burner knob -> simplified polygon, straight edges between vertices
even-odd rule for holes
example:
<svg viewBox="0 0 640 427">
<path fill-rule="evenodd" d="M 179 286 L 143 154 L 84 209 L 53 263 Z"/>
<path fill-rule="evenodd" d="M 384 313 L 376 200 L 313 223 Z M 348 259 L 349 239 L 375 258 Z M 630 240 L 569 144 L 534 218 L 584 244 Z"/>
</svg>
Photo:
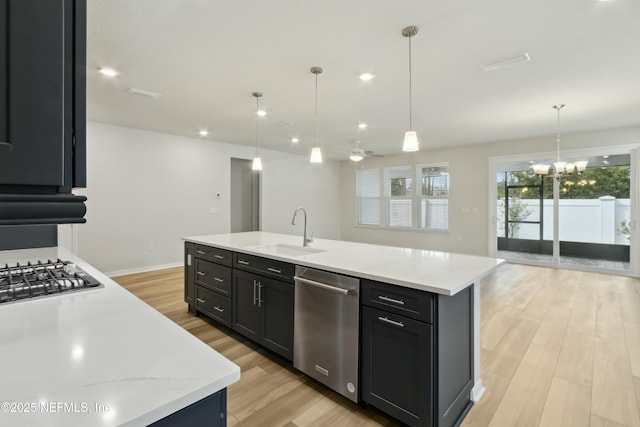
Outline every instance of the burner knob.
<svg viewBox="0 0 640 427">
<path fill-rule="evenodd" d="M 77 269 L 76 265 L 71 263 L 70 264 L 66 264 L 64 267 L 64 271 L 66 274 L 73 275 L 76 273 Z"/>
</svg>

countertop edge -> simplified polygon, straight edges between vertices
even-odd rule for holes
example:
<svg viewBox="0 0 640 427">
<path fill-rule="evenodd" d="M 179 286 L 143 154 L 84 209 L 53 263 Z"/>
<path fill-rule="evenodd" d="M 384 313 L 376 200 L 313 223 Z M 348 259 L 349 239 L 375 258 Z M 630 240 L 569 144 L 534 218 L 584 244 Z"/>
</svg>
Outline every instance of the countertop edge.
<svg viewBox="0 0 640 427">
<path fill-rule="evenodd" d="M 448 296 L 452 296 L 472 285 L 497 269 L 506 262 L 504 259 L 495 258 L 496 263 L 470 278 L 453 287 L 440 287 L 432 285 L 401 280 L 392 277 L 373 274 L 362 271 L 348 269 L 329 265 L 317 262 L 308 258 L 315 256 L 313 254 L 296 257 L 285 256 L 271 253 L 267 253 L 257 250 L 219 243 L 213 243 L 202 238 L 205 238 L 223 235 L 214 234 L 212 235 L 182 237 L 182 241 L 208 246 L 231 251 L 289 263 L 292 264 L 329 271 L 335 273 L 391 284 L 407 288 L 421 290 Z M 358 242 L 351 242 L 337 241 L 341 243 L 352 243 L 355 245 L 364 245 L 386 247 L 393 249 L 400 249 L 395 247 L 380 245 L 363 244 Z M 472 255 L 458 254 L 471 257 L 489 258 Z M 293 237 L 287 235 L 281 236 Z M 273 233 L 265 233 L 270 234 L 276 235 Z"/>
</svg>

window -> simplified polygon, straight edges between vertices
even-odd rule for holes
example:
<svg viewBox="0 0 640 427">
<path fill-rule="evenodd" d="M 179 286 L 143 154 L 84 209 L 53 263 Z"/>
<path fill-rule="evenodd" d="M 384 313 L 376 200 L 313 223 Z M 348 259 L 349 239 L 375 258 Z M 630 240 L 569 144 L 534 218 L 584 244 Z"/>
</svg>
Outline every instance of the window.
<svg viewBox="0 0 640 427">
<path fill-rule="evenodd" d="M 449 173 L 447 164 L 434 164 L 432 165 L 424 165 L 418 166 L 418 178 L 420 181 L 419 210 L 418 214 L 419 218 L 418 228 L 436 230 L 448 230 L 448 207 L 449 185 Z"/>
<path fill-rule="evenodd" d="M 386 213 L 386 225 L 390 227 L 403 227 L 408 228 L 412 227 L 412 172 L 411 167 L 394 167 L 392 168 L 385 168 L 385 191 Z"/>
<path fill-rule="evenodd" d="M 356 197 L 357 201 L 357 224 L 362 225 L 381 225 L 381 217 L 380 219 L 381 210 L 380 203 L 381 197 L 380 169 L 359 169 L 357 173 L 356 189 L 357 193 Z"/>
<path fill-rule="evenodd" d="M 356 182 L 357 225 L 380 226 L 395 228 L 430 230 L 448 230 L 449 167 L 447 163 L 419 165 L 415 167 L 409 166 L 390 167 L 382 169 L 357 169 Z"/>
</svg>

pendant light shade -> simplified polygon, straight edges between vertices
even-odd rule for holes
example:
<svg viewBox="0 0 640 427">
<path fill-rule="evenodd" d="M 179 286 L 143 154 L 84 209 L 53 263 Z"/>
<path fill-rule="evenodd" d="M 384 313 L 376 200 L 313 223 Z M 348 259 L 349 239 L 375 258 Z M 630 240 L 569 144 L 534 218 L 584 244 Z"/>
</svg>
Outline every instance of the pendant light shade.
<svg viewBox="0 0 640 427">
<path fill-rule="evenodd" d="M 310 69 L 311 73 L 315 75 L 315 108 L 314 112 L 315 122 L 315 144 L 311 151 L 310 163 L 323 163 L 321 150 L 318 144 L 318 140 L 317 136 L 318 130 L 318 113 L 317 115 L 318 107 L 318 74 L 322 73 L 322 67 L 315 66 Z"/>
<path fill-rule="evenodd" d="M 405 134 L 403 145 L 403 151 L 409 152 L 419 151 L 419 144 L 417 134 L 413 129 L 412 122 L 412 73 L 411 50 L 411 38 L 418 33 L 418 28 L 414 26 L 410 26 L 402 29 L 402 35 L 409 39 L 409 129 Z"/>
<path fill-rule="evenodd" d="M 310 162 L 313 163 L 321 163 L 323 162 L 322 155 L 321 151 L 319 147 L 313 147 L 311 151 Z"/>
<path fill-rule="evenodd" d="M 419 150 L 419 143 L 417 137 L 417 133 L 414 131 L 407 131 L 405 134 L 403 145 L 403 151 L 408 152 L 414 152 Z"/>
<path fill-rule="evenodd" d="M 261 115 L 258 113 L 260 112 L 259 105 L 259 100 L 262 96 L 262 92 L 253 92 L 252 94 L 256 99 L 256 135 L 255 152 L 255 156 L 253 160 L 252 167 L 252 171 L 263 171 L 261 158 L 259 157 L 258 150 L 259 121 Z"/>
<path fill-rule="evenodd" d="M 253 160 L 252 166 L 252 170 L 257 171 L 261 171 L 263 170 L 262 166 L 262 162 L 260 157 L 255 157 Z"/>
</svg>

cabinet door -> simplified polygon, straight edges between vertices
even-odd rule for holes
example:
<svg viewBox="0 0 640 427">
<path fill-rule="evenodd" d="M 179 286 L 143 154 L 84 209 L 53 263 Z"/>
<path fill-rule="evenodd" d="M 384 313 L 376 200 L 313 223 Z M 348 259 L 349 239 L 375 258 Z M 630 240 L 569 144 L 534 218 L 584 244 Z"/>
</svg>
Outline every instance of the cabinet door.
<svg viewBox="0 0 640 427">
<path fill-rule="evenodd" d="M 433 326 L 419 321 L 369 307 L 362 306 L 362 400 L 386 412 L 409 425 L 433 426 Z"/>
<path fill-rule="evenodd" d="M 261 342 L 264 346 L 289 360 L 293 359 L 294 292 L 294 285 L 271 279 L 264 278 L 260 279 L 259 302 L 262 311 L 261 316 L 262 319 Z"/>
<path fill-rule="evenodd" d="M 185 273 L 184 282 L 184 300 L 191 306 L 193 306 L 195 302 L 195 255 L 195 244 L 187 242 L 185 244 L 185 260 L 184 275 Z"/>
<path fill-rule="evenodd" d="M 233 290 L 232 305 L 233 303 L 232 315 L 233 321 L 232 328 L 238 332 L 256 341 L 259 341 L 260 333 L 260 308 L 258 304 L 258 297 L 260 276 L 254 275 L 243 271 L 233 270 Z"/>
<path fill-rule="evenodd" d="M 62 186 L 64 182 L 64 166 L 65 136 L 71 141 L 71 135 L 67 135 L 64 128 L 65 120 L 63 103 L 65 99 L 65 19 L 72 2 L 63 0 L 0 0 L 0 29 L 2 45 L 0 49 L 0 86 L 3 86 L 0 100 L 0 184 L 12 184 L 46 186 Z"/>
</svg>

